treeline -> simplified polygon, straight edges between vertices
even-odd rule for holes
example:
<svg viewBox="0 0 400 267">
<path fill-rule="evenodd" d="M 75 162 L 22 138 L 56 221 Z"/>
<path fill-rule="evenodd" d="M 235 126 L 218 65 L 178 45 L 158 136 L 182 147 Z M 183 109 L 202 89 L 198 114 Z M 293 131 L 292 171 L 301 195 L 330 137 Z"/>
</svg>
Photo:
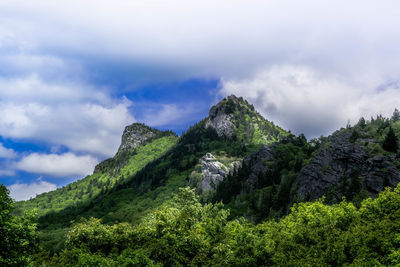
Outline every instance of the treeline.
<svg viewBox="0 0 400 267">
<path fill-rule="evenodd" d="M 293 205 L 290 214 L 279 221 L 271 220 L 256 225 L 249 223 L 244 219 L 228 221 L 229 212 L 223 208 L 223 204 L 200 204 L 193 190 L 186 188 L 181 189 L 170 204 L 163 206 L 146 218 L 141 224 L 134 226 L 124 223 L 113 225 L 104 225 L 97 219 L 82 220 L 74 225 L 68 234 L 65 250 L 51 258 L 36 262 L 47 266 L 161 266 L 165 265 L 245 266 L 340 266 L 344 265 L 361 266 L 395 265 L 400 264 L 400 245 L 398 241 L 400 234 L 398 223 L 400 219 L 400 186 L 393 190 L 388 189 L 381 193 L 377 199 L 365 199 L 359 208 L 346 201 L 333 205 L 324 205 L 323 200 Z"/>
</svg>

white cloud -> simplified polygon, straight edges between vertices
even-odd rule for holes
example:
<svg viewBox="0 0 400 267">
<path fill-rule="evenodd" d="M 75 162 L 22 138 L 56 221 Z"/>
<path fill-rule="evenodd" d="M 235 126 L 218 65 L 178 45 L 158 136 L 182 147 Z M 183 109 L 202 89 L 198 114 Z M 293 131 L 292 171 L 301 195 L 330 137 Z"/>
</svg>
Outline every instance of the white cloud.
<svg viewBox="0 0 400 267">
<path fill-rule="evenodd" d="M 6 148 L 1 142 L 0 144 L 0 158 L 13 158 L 17 157 L 17 153 L 12 149 Z"/>
<path fill-rule="evenodd" d="M 334 130 L 345 126 L 348 120 L 355 124 L 361 116 L 369 118 L 378 114 L 390 116 L 395 108 L 400 106 L 400 89 L 394 85 L 382 88 L 378 88 L 383 81 L 376 77 L 354 77 L 350 80 L 337 75 L 330 75 L 315 69 L 303 66 L 284 65 L 265 69 L 256 73 L 251 77 L 244 79 L 224 79 L 221 84 L 221 95 L 235 94 L 246 98 L 268 119 L 275 121 L 286 129 L 290 129 L 298 133 L 304 133 L 310 137 L 314 137 L 323 134 L 329 134 Z"/>
<path fill-rule="evenodd" d="M 265 72 L 294 72 L 295 79 L 305 79 L 306 86 L 297 88 L 295 84 L 274 84 L 266 94 L 277 99 L 268 99 L 268 112 L 286 126 L 295 129 L 307 128 L 310 134 L 323 134 L 359 115 L 379 112 L 386 113 L 398 103 L 388 96 L 396 96 L 396 90 L 389 90 L 379 94 L 373 90 L 382 85 L 397 81 L 400 76 L 400 20 L 398 14 L 400 4 L 397 0 L 381 1 L 358 0 L 352 1 L 338 0 L 329 2 L 317 0 L 291 1 L 280 0 L 222 1 L 189 1 L 173 0 L 123 1 L 90 0 L 86 1 L 4 0 L 0 4 L 0 62 L 10 67 L 16 74 L 28 74 L 15 80 L 0 80 L 0 96 L 11 100 L 0 106 L 7 116 L 0 125 L 0 135 L 8 127 L 11 136 L 54 136 L 53 145 L 62 144 L 78 150 L 79 138 L 74 137 L 75 128 L 67 125 L 93 125 L 89 120 L 100 114 L 109 113 L 109 121 L 118 124 L 118 131 L 112 131 L 111 127 L 97 124 L 92 131 L 96 136 L 89 136 L 91 127 L 84 127 L 81 144 L 87 144 L 85 151 L 110 156 L 116 149 L 122 127 L 134 120 L 127 112 L 127 105 L 115 102 L 105 93 L 83 84 L 49 83 L 37 77 L 61 76 L 63 81 L 70 75 L 79 80 L 91 75 L 97 76 L 90 67 L 109 63 L 135 77 L 155 81 L 166 78 L 172 80 L 199 77 L 224 78 L 225 92 L 229 82 L 245 85 L 244 81 L 261 80 Z M 155 125 L 164 125 L 177 118 L 180 108 L 168 105 L 155 113 L 158 117 L 149 115 L 144 119 Z M 290 108 L 282 110 L 282 104 L 305 109 L 300 115 L 309 119 L 299 120 L 289 118 Z M 370 99 L 378 99 L 391 107 L 377 107 Z M 268 82 L 279 83 L 277 78 L 268 77 Z M 281 114 L 272 114 L 274 104 Z M 254 97 L 248 90 L 239 94 Z M 351 109 L 349 102 L 358 101 Z M 111 140 L 117 140 L 111 145 L 104 146 Z M 100 147 L 96 152 L 91 149 L 95 145 Z M 291 94 L 296 94 L 295 98 L 287 100 Z M 18 98 L 31 100 L 22 103 Z M 286 88 L 284 92 L 279 92 L 281 86 Z M 65 104 L 55 106 L 49 102 Z M 259 94 L 263 90 L 253 89 Z M 316 115 L 314 109 L 322 112 Z M 39 76 L 29 75 L 37 72 Z M 290 66 L 296 70 L 287 70 Z M 60 127 L 59 133 L 53 133 Z"/>
<path fill-rule="evenodd" d="M 188 103 L 190 104 L 184 103 L 186 104 L 153 104 L 154 108 L 149 108 L 144 112 L 143 121 L 148 125 L 153 127 L 166 126 L 179 125 L 182 121 L 182 120 L 186 121 L 190 121 L 190 117 L 196 113 L 196 103 Z"/>
<path fill-rule="evenodd" d="M 0 135 L 9 138 L 31 139 L 43 141 L 57 146 L 63 145 L 74 151 L 81 151 L 103 156 L 112 156 L 117 150 L 122 132 L 125 126 L 135 121 L 128 109 L 131 104 L 128 100 L 114 100 L 102 90 L 82 84 L 49 83 L 42 80 L 35 75 L 29 77 L 8 79 L 0 78 L 0 125 Z"/>
<path fill-rule="evenodd" d="M 1 169 L 0 172 L 0 177 L 5 176 L 13 176 L 15 175 L 15 171 L 13 170 Z"/>
<path fill-rule="evenodd" d="M 21 184 L 17 183 L 7 187 L 10 191 L 10 197 L 17 201 L 26 200 L 31 199 L 29 198 L 34 197 L 39 194 L 51 191 L 56 189 L 56 185 L 48 182 L 39 180 L 38 182 L 34 182 L 29 184 Z"/>
<path fill-rule="evenodd" d="M 11 50 L 14 55 L 22 52 L 24 56 L 41 53 L 53 64 L 60 65 L 47 53 L 52 53 L 64 58 L 81 56 L 94 58 L 123 60 L 135 63 L 140 68 L 160 69 L 159 76 L 151 76 L 152 80 L 166 74 L 175 77 L 208 76 L 234 78 L 238 76 L 247 75 L 263 65 L 290 63 L 317 66 L 321 69 L 351 74 L 373 70 L 391 76 L 399 74 L 399 61 L 400 33 L 398 12 L 400 5 L 397 0 L 381 1 L 358 0 L 352 1 L 339 0 L 330 2 L 315 0 L 293 1 L 278 0 L 264 1 L 259 0 L 243 1 L 213 1 L 209 0 L 193 1 L 169 0 L 128 1 L 120 0 L 113 1 L 99 0 L 80 1 L 76 0 L 54 2 L 42 0 L 3 0 L 0 4 L 0 34 L 0 49 L 6 51 Z M 37 65 L 39 60 L 26 58 L 30 65 Z"/>
<path fill-rule="evenodd" d="M 89 155 L 79 156 L 72 153 L 56 154 L 45 154 L 33 153 L 21 159 L 21 160 L 14 164 L 14 168 L 18 170 L 22 170 L 27 172 L 58 177 L 83 176 L 88 175 L 92 173 L 95 166 L 98 162 L 98 160 Z"/>
</svg>

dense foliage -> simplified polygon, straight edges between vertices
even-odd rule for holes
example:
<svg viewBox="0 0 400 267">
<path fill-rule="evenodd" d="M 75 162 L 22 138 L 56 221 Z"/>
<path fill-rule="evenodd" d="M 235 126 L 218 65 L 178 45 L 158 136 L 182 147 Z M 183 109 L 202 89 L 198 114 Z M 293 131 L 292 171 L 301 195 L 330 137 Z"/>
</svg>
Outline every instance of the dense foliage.
<svg viewBox="0 0 400 267">
<path fill-rule="evenodd" d="M 34 214 L 26 214 L 25 216 L 19 217 L 12 214 L 13 208 L 13 200 L 9 197 L 9 193 L 7 189 L 4 185 L 0 184 L 0 266 L 26 266 L 30 262 L 32 254 L 36 251 L 36 224 L 33 222 Z"/>
<path fill-rule="evenodd" d="M 234 216 L 240 216 L 245 214 L 254 218 L 254 220 L 259 221 L 268 217 L 280 217 L 288 212 L 289 206 L 293 201 L 293 193 L 291 189 L 296 177 L 301 168 L 307 164 L 312 155 L 320 146 L 320 141 L 316 140 L 308 142 L 302 134 L 299 137 L 289 136 L 271 148 L 274 155 L 274 161 L 263 162 L 271 170 L 266 173 L 258 173 L 254 182 L 250 183 L 248 181 L 249 176 L 252 171 L 252 161 L 245 164 L 235 172 L 229 175 L 218 185 L 215 196 L 214 201 L 222 201 L 230 207 Z"/>
<path fill-rule="evenodd" d="M 148 164 L 159 157 L 174 145 L 177 140 L 176 136 L 170 134 L 159 138 L 151 140 L 143 146 L 139 147 L 128 155 L 118 155 L 103 162 L 98 166 L 93 174 L 68 185 L 53 191 L 39 195 L 31 201 L 23 201 L 18 203 L 18 208 L 22 210 L 28 210 L 34 208 L 38 209 L 39 215 L 43 215 L 49 212 L 53 212 L 62 210 L 68 207 L 74 207 L 90 200 L 103 193 L 114 186 L 115 184 L 120 183 L 128 179 Z"/>
<path fill-rule="evenodd" d="M 291 205 L 297 202 L 296 196 L 296 179 L 301 169 L 311 162 L 312 158 L 322 149 L 331 145 L 327 137 L 321 137 L 308 142 L 303 135 L 297 137 L 290 135 L 271 145 L 271 152 L 274 156 L 273 160 L 262 162 L 270 170 L 265 173 L 256 173 L 255 179 L 249 180 L 249 176 L 254 174 L 254 162 L 250 161 L 245 164 L 218 184 L 213 201 L 221 201 L 231 209 L 231 218 L 245 215 L 253 221 L 260 221 L 266 218 L 278 218 L 287 214 Z M 356 125 L 339 130 L 342 134 L 350 133 L 349 141 L 363 147 L 370 156 L 393 155 L 392 161 L 399 169 L 400 165 L 400 156 L 398 152 L 398 138 L 400 131 L 399 111 L 395 110 L 391 119 L 385 118 L 380 115 L 367 121 L 362 117 Z M 336 195 L 344 196 L 359 206 L 362 200 L 368 196 L 358 172 L 354 170 L 349 177 L 344 177 L 342 182 L 334 185 L 326 194 L 326 202 L 331 203 L 340 203 L 341 197 L 337 198 Z M 327 171 L 330 166 L 326 166 L 322 171 Z"/>
<path fill-rule="evenodd" d="M 118 266 L 169 265 L 258 266 L 262 265 L 275 266 L 338 266 L 342 265 L 361 266 L 395 265 L 400 263 L 400 230 L 398 226 L 400 219 L 400 186 L 393 190 L 387 189 L 376 199 L 365 199 L 359 209 L 346 201 L 333 205 L 324 205 L 323 200 L 298 204 L 291 208 L 291 213 L 279 221 L 272 220 L 256 225 L 248 223 L 244 219 L 227 221 L 228 211 L 222 209 L 222 204 L 211 204 L 201 205 L 192 189 L 182 188 L 172 202 L 158 209 L 148 216 L 141 224 L 134 226 L 124 223 L 109 226 L 103 224 L 97 219 L 84 220 L 74 225 L 68 235 L 66 249 L 45 263 L 52 266 Z"/>
<path fill-rule="evenodd" d="M 121 153 L 97 166 L 94 174 L 54 192 L 43 194 L 30 201 L 19 203 L 20 210 L 38 207 L 42 210 L 39 220 L 41 253 L 36 255 L 36 264 L 52 266 L 124 266 L 169 265 L 302 266 L 354 265 L 359 266 L 400 264 L 399 219 L 400 187 L 393 191 L 387 190 L 374 200 L 359 194 L 362 190 L 356 176 L 347 184 L 339 184 L 334 190 L 341 190 L 341 196 L 334 201 L 330 201 L 329 197 L 313 202 L 295 204 L 295 184 L 298 174 L 321 150 L 330 146 L 329 140 L 323 137 L 307 141 L 303 135 L 296 137 L 262 118 L 251 105 L 239 98 L 239 105 L 231 99 L 222 100 L 226 114 L 231 116 L 236 129 L 232 139 L 219 136 L 214 128 L 206 127 L 208 118 L 192 127 L 179 138 L 170 133 L 163 133 L 134 151 Z M 400 115 L 396 110 L 391 120 L 379 116 L 368 121 L 362 118 L 356 125 L 342 129 L 351 143 L 361 146 L 371 155 L 389 155 L 396 166 L 400 167 L 397 138 L 400 133 Z M 268 168 L 268 172 L 254 173 L 254 162 L 248 161 L 226 177 L 216 186 L 216 190 L 204 193 L 184 187 L 192 184 L 193 173 L 201 175 L 200 159 L 207 153 L 211 153 L 227 166 L 234 161 L 239 161 L 259 151 L 266 143 L 274 159 L 262 159 L 261 165 Z M 354 203 L 340 200 L 342 195 Z"/>
</svg>

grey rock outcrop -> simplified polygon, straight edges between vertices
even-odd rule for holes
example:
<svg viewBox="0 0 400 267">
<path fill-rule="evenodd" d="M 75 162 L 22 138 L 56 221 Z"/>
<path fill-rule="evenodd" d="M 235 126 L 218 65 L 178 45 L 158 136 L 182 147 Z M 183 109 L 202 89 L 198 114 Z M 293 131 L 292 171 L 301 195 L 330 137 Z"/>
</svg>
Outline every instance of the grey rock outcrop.
<svg viewBox="0 0 400 267">
<path fill-rule="evenodd" d="M 256 179 L 259 174 L 265 175 L 267 173 L 268 169 L 266 165 L 265 164 L 266 161 L 271 161 L 274 159 L 273 150 L 274 144 L 270 145 L 268 145 L 262 146 L 259 150 L 254 152 L 247 157 L 243 160 L 243 164 L 251 167 L 251 171 L 248 180 L 249 183 L 253 183 Z"/>
<path fill-rule="evenodd" d="M 120 167 L 124 164 L 124 160 L 128 159 L 125 153 L 129 153 L 131 152 L 140 146 L 145 145 L 152 138 L 154 138 L 162 132 L 156 129 L 151 128 L 143 124 L 139 123 L 133 123 L 132 125 L 126 126 L 122 136 L 121 144 L 115 156 L 104 161 L 95 166 L 94 173 L 101 172 L 105 170 L 109 170 L 111 165 L 112 166 Z"/>
<path fill-rule="evenodd" d="M 400 180 L 400 174 L 397 168 L 392 164 L 394 156 L 385 156 L 377 155 L 370 158 L 362 146 L 350 142 L 349 139 L 351 132 L 341 132 L 335 133 L 328 138 L 330 145 L 319 152 L 312 161 L 312 162 L 302 169 L 299 174 L 297 180 L 297 197 L 300 201 L 317 199 L 326 194 L 331 187 L 339 200 L 343 195 L 339 190 L 341 185 L 354 183 L 355 178 L 360 184 L 360 186 L 365 189 L 369 196 L 375 196 L 387 186 L 395 187 Z"/>
<path fill-rule="evenodd" d="M 227 97 L 226 101 L 222 101 L 210 109 L 208 120 L 206 123 L 206 127 L 211 127 L 215 129 L 219 136 L 228 138 L 232 138 L 234 134 L 235 130 L 235 126 L 233 122 L 233 117 L 231 108 L 236 105 L 240 105 L 240 100 L 236 96 L 232 95 Z M 230 105 L 226 104 L 230 102 Z"/>
<path fill-rule="evenodd" d="M 118 150 L 117 154 L 119 154 L 123 152 L 129 152 L 144 144 L 147 141 L 152 138 L 156 136 L 158 130 L 153 129 L 142 124 L 136 123 L 133 124 L 128 126 L 127 126 L 124 131 L 122 137 L 121 144 Z"/>
<path fill-rule="evenodd" d="M 200 159 L 201 171 L 202 174 L 204 178 L 201 182 L 201 190 L 204 191 L 210 191 L 211 189 L 215 189 L 215 186 L 227 176 L 229 172 L 229 169 L 215 158 L 211 153 L 207 153 L 204 157 Z"/>
</svg>

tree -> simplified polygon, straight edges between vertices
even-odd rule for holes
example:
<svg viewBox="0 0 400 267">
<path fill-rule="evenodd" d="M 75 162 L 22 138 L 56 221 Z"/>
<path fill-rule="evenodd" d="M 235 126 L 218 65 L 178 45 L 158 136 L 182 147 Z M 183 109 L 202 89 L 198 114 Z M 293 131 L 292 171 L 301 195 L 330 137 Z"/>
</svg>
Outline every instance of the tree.
<svg viewBox="0 0 400 267">
<path fill-rule="evenodd" d="M 393 113 L 392 118 L 391 118 L 393 122 L 399 121 L 400 119 L 400 111 L 396 108 Z"/>
<path fill-rule="evenodd" d="M 364 118 L 362 117 L 361 117 L 358 123 L 358 124 L 363 130 L 366 126 L 366 122 Z"/>
<path fill-rule="evenodd" d="M 398 146 L 398 141 L 394 131 L 392 127 L 389 127 L 389 131 L 386 137 L 383 142 L 382 146 L 386 151 L 393 152 L 397 152 Z"/>
<path fill-rule="evenodd" d="M 352 131 L 352 133 L 349 139 L 350 142 L 354 143 L 360 136 L 359 132 L 355 129 Z"/>
<path fill-rule="evenodd" d="M 0 266 L 27 266 L 30 261 L 30 255 L 36 251 L 36 247 L 35 243 L 36 237 L 36 225 L 33 221 L 34 217 L 33 213 L 25 215 L 21 217 L 17 217 L 12 214 L 13 208 L 13 201 L 9 196 L 9 191 L 4 185 L 0 185 Z"/>
</svg>

